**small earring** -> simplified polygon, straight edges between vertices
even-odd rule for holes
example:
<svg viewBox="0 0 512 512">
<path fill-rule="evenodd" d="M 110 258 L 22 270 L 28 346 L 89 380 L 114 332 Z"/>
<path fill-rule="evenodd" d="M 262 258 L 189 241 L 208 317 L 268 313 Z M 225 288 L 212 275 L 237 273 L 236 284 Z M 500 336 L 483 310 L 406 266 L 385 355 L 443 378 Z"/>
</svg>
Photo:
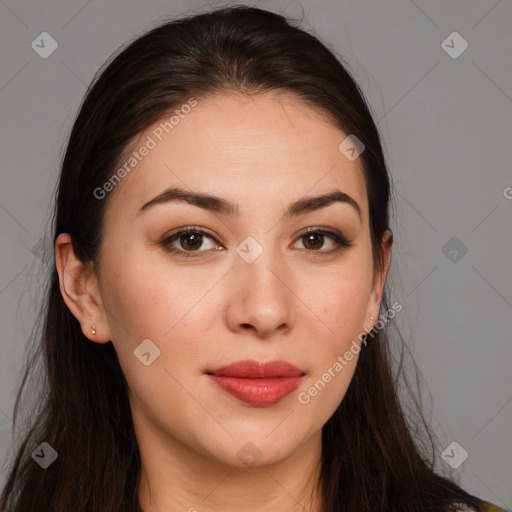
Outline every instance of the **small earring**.
<svg viewBox="0 0 512 512">
<path fill-rule="evenodd" d="M 93 335 L 97 333 L 96 332 L 94 325 L 92 328 L 92 333 Z"/>
</svg>

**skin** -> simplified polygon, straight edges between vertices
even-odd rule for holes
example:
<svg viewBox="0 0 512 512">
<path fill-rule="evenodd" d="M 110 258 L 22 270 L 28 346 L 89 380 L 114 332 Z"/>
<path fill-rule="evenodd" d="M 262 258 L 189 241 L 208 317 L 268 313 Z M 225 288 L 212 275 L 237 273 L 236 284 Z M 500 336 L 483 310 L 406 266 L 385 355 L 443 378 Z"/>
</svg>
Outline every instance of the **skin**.
<svg viewBox="0 0 512 512">
<path fill-rule="evenodd" d="M 377 318 L 390 259 L 392 236 L 388 231 L 382 239 L 383 259 L 379 269 L 372 262 L 366 188 L 359 159 L 350 162 L 337 148 L 347 135 L 291 94 L 266 94 L 249 97 L 233 93 L 204 98 L 109 194 L 102 249 L 97 274 L 74 255 L 68 234 L 60 234 L 56 243 L 56 260 L 62 295 L 88 339 L 98 343 L 113 343 L 129 385 L 129 396 L 142 462 L 139 498 L 144 511 L 239 511 L 242 502 L 245 511 L 319 511 L 321 496 L 315 489 L 321 454 L 321 429 L 344 397 L 356 367 L 358 354 L 306 405 L 298 402 L 298 395 L 312 386 L 350 347 L 359 334 L 370 331 Z M 255 407 L 230 396 L 211 382 L 205 371 L 243 359 L 289 361 L 306 372 L 298 389 L 274 406 Z M 138 214 L 140 207 L 170 186 L 216 195 L 239 205 L 238 216 L 215 213 L 184 202 L 161 203 Z M 195 258 L 169 253 L 159 243 L 170 231 L 191 225 L 209 231 Z M 281 218 L 287 205 L 299 199 L 335 191 L 344 191 L 360 205 L 361 218 L 351 205 L 340 202 L 288 219 Z M 324 226 L 342 232 L 353 246 L 329 253 L 338 244 L 328 236 L 310 243 L 301 231 Z M 143 339 L 149 339 L 162 351 L 152 364 L 145 366 L 133 354 Z M 234 250 L 249 235 L 264 249 L 255 261 L 249 264 Z M 261 457 L 249 465 L 237 456 L 250 441 Z M 178 238 L 171 245 L 180 250 L 194 252 Z M 154 125 L 139 137 L 140 142 L 153 132 Z"/>
</svg>

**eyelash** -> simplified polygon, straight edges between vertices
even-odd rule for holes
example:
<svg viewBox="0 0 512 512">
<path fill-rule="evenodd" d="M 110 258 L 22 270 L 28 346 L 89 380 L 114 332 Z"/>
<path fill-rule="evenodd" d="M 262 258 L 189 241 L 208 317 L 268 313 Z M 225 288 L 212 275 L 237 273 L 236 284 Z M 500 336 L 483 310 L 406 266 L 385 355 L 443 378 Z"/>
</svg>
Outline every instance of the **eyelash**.
<svg viewBox="0 0 512 512">
<path fill-rule="evenodd" d="M 174 241 L 184 235 L 191 234 L 196 234 L 205 235 L 215 241 L 215 238 L 211 235 L 202 229 L 191 226 L 177 231 L 164 238 L 159 244 L 169 253 L 187 257 L 201 257 L 209 250 L 186 251 L 175 247 L 171 245 Z M 296 239 L 299 240 L 312 233 L 326 235 L 338 244 L 336 248 L 328 250 L 311 250 L 305 249 L 307 252 L 323 254 L 331 254 L 352 247 L 352 242 L 347 239 L 344 235 L 337 231 L 325 228 L 308 228 L 301 233 Z"/>
</svg>

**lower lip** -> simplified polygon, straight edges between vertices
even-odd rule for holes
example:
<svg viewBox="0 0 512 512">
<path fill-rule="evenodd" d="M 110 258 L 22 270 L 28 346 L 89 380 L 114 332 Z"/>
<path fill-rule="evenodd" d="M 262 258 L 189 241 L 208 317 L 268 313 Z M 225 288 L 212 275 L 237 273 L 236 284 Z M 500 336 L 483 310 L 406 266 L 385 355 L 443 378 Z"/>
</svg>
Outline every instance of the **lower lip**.
<svg viewBox="0 0 512 512">
<path fill-rule="evenodd" d="M 299 385 L 302 377 L 285 377 L 262 379 L 256 379 L 210 375 L 208 376 L 222 389 L 238 399 L 255 406 L 263 406 L 276 404 L 296 389 Z"/>
</svg>

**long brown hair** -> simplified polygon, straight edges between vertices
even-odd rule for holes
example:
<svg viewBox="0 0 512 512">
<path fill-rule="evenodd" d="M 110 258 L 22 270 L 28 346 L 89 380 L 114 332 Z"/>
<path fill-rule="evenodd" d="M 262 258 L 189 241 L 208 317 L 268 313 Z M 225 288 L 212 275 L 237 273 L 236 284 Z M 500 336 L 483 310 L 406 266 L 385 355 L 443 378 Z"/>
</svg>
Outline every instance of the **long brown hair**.
<svg viewBox="0 0 512 512">
<path fill-rule="evenodd" d="M 86 93 L 72 129 L 62 161 L 52 228 L 54 245 L 59 233 L 70 233 L 75 251 L 83 262 L 97 264 L 102 240 L 104 214 L 109 198 L 99 201 L 93 192 L 109 180 L 136 137 L 189 97 L 200 99 L 212 94 L 234 91 L 250 94 L 281 90 L 292 93 L 321 112 L 345 133 L 355 134 L 366 147 L 361 157 L 368 194 L 372 248 L 375 267 L 382 265 L 381 239 L 389 224 L 392 190 L 378 131 L 362 92 L 340 60 L 318 39 L 279 15 L 253 7 L 235 6 L 163 22 L 113 55 L 103 66 Z M 44 381 L 38 407 L 32 414 L 32 425 L 20 443 L 2 495 L 1 509 L 10 512 L 102 512 L 141 511 L 136 497 L 141 465 L 127 394 L 127 384 L 112 344 L 95 344 L 84 337 L 78 322 L 61 298 L 58 274 L 52 266 L 42 314 L 42 332 L 34 355 L 27 365 L 14 410 L 15 419 L 28 379 L 35 371 L 40 355 L 44 363 Z M 385 327 L 372 335 L 361 352 L 353 379 L 338 409 L 323 427 L 320 483 L 324 500 L 322 512 L 447 511 L 455 501 L 478 507 L 478 500 L 435 471 L 436 442 L 423 417 L 420 401 L 414 400 L 416 422 L 406 415 L 399 399 L 399 377 L 405 377 L 402 361 L 406 347 L 402 340 L 401 354 L 393 356 Z M 44 470 L 32 460 L 31 453 L 43 441 L 59 452 L 57 461 Z M 390 309 L 385 291 L 381 306 L 382 312 Z"/>
</svg>

